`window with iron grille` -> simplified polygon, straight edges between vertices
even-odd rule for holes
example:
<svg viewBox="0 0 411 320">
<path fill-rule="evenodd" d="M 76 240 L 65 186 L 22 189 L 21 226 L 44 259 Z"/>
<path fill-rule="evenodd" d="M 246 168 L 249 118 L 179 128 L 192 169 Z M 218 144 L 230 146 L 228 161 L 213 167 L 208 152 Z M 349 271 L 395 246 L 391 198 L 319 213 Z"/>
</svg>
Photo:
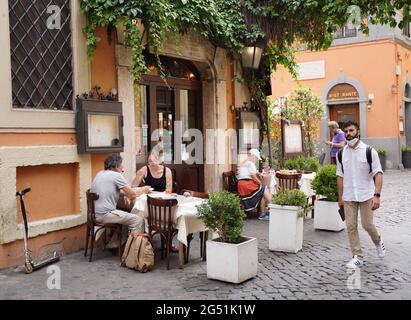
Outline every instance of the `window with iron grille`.
<svg viewBox="0 0 411 320">
<path fill-rule="evenodd" d="M 336 39 L 353 37 L 357 37 L 357 29 L 355 28 L 349 28 L 348 26 L 344 26 L 344 27 L 337 30 L 334 37 Z"/>
<path fill-rule="evenodd" d="M 12 96 L 14 108 L 27 108 L 61 110 L 71 110 L 73 106 L 73 74 L 72 61 L 70 0 L 9 0 L 10 39 L 12 82 Z"/>
</svg>

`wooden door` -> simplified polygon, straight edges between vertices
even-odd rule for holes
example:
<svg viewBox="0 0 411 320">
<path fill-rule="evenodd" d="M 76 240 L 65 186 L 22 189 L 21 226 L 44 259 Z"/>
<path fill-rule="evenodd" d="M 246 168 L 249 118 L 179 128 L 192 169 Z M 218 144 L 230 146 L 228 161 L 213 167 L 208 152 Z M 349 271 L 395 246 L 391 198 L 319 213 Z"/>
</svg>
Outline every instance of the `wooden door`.
<svg viewBox="0 0 411 320">
<path fill-rule="evenodd" d="M 341 129 L 343 125 L 343 124 L 348 121 L 354 121 L 358 123 L 359 124 L 360 123 L 359 108 L 359 104 L 357 103 L 355 104 L 346 104 L 330 106 L 329 111 L 330 117 L 330 121 L 336 121 L 339 125 Z"/>
</svg>

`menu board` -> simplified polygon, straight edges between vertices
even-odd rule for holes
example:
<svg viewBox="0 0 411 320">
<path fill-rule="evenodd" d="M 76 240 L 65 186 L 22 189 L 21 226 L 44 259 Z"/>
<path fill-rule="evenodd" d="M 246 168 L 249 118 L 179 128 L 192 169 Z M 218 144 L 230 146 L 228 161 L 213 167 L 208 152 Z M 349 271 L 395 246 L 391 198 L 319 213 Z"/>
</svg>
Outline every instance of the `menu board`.
<svg viewBox="0 0 411 320">
<path fill-rule="evenodd" d="M 283 120 L 283 151 L 285 157 L 290 156 L 294 156 L 303 154 L 303 133 L 302 126 L 300 121 L 295 121 Z"/>
<path fill-rule="evenodd" d="M 119 115 L 112 115 L 104 114 L 106 115 L 96 114 L 88 114 L 88 120 L 89 126 L 88 135 L 89 147 L 99 147 L 116 146 L 120 144 L 119 119 Z"/>
</svg>

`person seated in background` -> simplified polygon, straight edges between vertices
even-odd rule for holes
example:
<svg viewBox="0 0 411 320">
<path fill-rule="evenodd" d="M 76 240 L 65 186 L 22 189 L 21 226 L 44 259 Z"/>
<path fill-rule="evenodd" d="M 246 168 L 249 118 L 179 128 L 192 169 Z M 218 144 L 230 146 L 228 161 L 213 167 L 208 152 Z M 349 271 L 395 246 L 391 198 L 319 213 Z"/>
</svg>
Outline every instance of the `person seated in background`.
<svg viewBox="0 0 411 320">
<path fill-rule="evenodd" d="M 264 186 L 255 165 L 261 160 L 260 153 L 257 149 L 250 149 L 246 160 L 241 163 L 238 172 L 238 192 L 242 198 L 245 212 L 251 211 L 259 207 L 259 220 L 269 220 L 269 215 L 266 208 L 267 204 L 271 202 L 271 195 L 267 186 Z"/>
<path fill-rule="evenodd" d="M 112 154 L 107 157 L 104 162 L 104 170 L 98 172 L 91 185 L 91 192 L 99 194 L 99 199 L 95 201 L 95 214 L 97 222 L 103 224 L 120 224 L 128 226 L 129 231 L 138 232 L 144 232 L 144 219 L 134 214 L 121 210 L 116 209 L 121 193 L 131 201 L 143 194 L 149 192 L 150 187 L 144 187 L 137 190 L 133 190 L 122 174 L 123 171 L 122 158 L 119 154 Z M 115 246 L 115 241 L 112 239 L 110 243 Z"/>
<path fill-rule="evenodd" d="M 147 157 L 147 165 L 141 168 L 137 171 L 136 176 L 132 183 L 132 187 L 138 187 L 141 183 L 152 188 L 156 191 L 170 193 L 172 192 L 172 187 L 173 183 L 172 178 L 172 173 L 170 169 L 164 166 L 159 154 L 154 151 L 150 151 Z"/>
</svg>

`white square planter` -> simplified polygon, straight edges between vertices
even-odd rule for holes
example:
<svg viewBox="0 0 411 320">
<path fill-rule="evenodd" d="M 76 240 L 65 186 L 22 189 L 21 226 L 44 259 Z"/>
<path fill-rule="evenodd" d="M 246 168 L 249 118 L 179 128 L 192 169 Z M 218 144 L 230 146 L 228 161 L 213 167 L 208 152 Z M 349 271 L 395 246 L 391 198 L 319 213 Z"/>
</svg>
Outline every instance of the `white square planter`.
<svg viewBox="0 0 411 320">
<path fill-rule="evenodd" d="M 273 251 L 278 251 L 296 253 L 302 249 L 303 235 L 303 218 L 298 217 L 300 208 L 295 206 L 282 206 L 270 204 L 269 207 L 270 212 L 269 231 L 269 249 Z"/>
<path fill-rule="evenodd" d="M 316 200 L 315 203 L 314 228 L 317 229 L 333 231 L 339 231 L 343 230 L 346 226 L 345 222 L 341 218 L 339 211 L 338 202 L 333 202 L 321 200 Z"/>
<path fill-rule="evenodd" d="M 244 237 L 245 241 L 238 244 L 225 243 L 212 240 L 208 240 L 206 244 L 207 256 L 207 278 L 229 282 L 238 284 L 256 276 L 257 274 L 258 256 L 257 245 L 258 243 L 256 238 Z"/>
</svg>

